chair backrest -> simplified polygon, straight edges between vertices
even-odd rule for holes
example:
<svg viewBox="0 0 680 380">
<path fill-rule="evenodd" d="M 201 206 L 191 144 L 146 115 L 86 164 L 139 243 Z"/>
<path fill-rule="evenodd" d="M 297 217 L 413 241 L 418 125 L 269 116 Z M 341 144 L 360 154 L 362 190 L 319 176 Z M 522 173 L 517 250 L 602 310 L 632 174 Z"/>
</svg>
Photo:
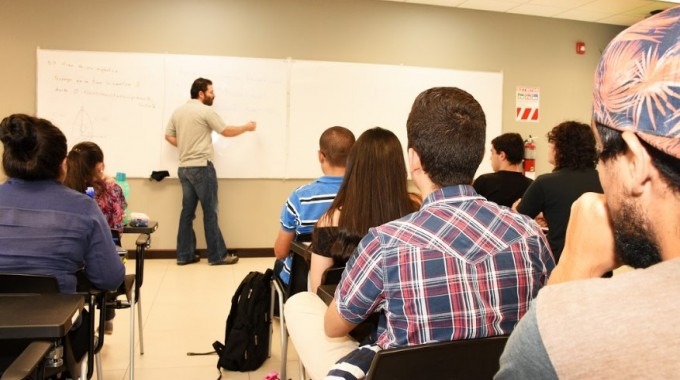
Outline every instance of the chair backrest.
<svg viewBox="0 0 680 380">
<path fill-rule="evenodd" d="M 0 273 L 0 293 L 59 293 L 60 291 L 58 282 L 55 277 L 47 275 L 28 274 L 6 273 Z"/>
<path fill-rule="evenodd" d="M 296 235 L 294 240 L 300 242 L 311 243 L 312 239 L 312 234 L 310 233 L 308 234 L 298 234 Z"/>
<path fill-rule="evenodd" d="M 288 298 L 289 297 L 299 292 L 307 291 L 308 287 L 307 284 L 308 280 L 309 266 L 305 259 L 291 249 L 290 254 L 292 255 L 291 266 L 291 273 L 289 283 L 286 290 Z M 295 236 L 295 242 L 310 243 L 312 239 L 312 234 L 299 234 Z"/>
<path fill-rule="evenodd" d="M 499 360 L 507 340 L 508 336 L 498 336 L 485 338 L 434 343 L 379 351 L 374 358 L 366 378 L 367 380 L 434 379 L 492 379 L 499 368 Z"/>
<path fill-rule="evenodd" d="M 291 271 L 290 278 L 287 290 L 287 297 L 289 297 L 300 292 L 307 291 L 308 289 L 308 282 L 309 266 L 306 261 L 303 257 L 295 253 L 291 253 L 292 254 L 291 267 Z"/>
<path fill-rule="evenodd" d="M 114 243 L 117 247 L 121 247 L 122 246 L 121 237 L 121 233 L 117 230 L 115 230 L 111 229 L 112 239 Z"/>
<path fill-rule="evenodd" d="M 321 281 L 321 285 L 339 284 L 342 274 L 345 268 L 343 265 L 342 267 L 333 267 L 326 269 L 322 275 Z"/>
</svg>

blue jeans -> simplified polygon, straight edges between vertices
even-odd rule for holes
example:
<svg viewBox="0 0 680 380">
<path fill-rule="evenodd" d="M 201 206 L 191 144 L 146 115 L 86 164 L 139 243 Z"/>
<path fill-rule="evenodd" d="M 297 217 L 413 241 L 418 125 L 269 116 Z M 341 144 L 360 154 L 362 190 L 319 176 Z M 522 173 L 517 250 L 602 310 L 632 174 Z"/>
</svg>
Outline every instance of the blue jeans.
<svg viewBox="0 0 680 380">
<path fill-rule="evenodd" d="M 177 239 L 177 262 L 188 262 L 192 260 L 196 252 L 196 237 L 193 228 L 193 223 L 198 202 L 200 202 L 203 213 L 204 230 L 207 246 L 208 262 L 213 263 L 221 261 L 227 254 L 227 248 L 218 224 L 218 218 L 217 179 L 215 169 L 210 161 L 206 167 L 180 167 L 177 172 L 182 186 L 183 196 Z"/>
</svg>

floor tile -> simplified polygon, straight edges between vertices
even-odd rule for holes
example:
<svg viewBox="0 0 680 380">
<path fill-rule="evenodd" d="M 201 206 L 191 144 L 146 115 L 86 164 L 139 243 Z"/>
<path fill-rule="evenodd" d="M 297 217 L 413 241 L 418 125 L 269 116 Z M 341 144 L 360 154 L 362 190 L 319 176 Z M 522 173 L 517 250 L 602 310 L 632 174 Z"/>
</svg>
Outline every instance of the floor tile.
<svg viewBox="0 0 680 380">
<path fill-rule="evenodd" d="M 140 356 L 139 331 L 135 332 L 134 378 L 138 380 L 175 379 L 216 379 L 218 375 L 216 364 L 218 359 L 216 355 L 188 356 L 187 352 L 206 352 L 212 350 L 212 344 L 215 340 L 224 341 L 226 319 L 229 311 L 232 297 L 241 280 L 251 271 L 263 271 L 273 266 L 273 258 L 241 258 L 237 265 L 210 267 L 205 259 L 195 265 L 177 266 L 174 259 L 151 259 L 145 261 L 144 281 L 141 290 L 144 348 L 145 354 Z M 105 343 L 101 353 L 105 380 L 121 380 L 129 378 L 130 360 L 130 309 L 118 309 L 114 323 L 114 334 L 105 336 Z M 258 370 L 244 373 L 227 371 L 222 372 L 223 379 L 263 379 L 266 374 L 272 371 L 280 371 L 280 336 L 278 318 L 273 321 L 272 354 Z M 299 379 L 299 362 L 293 344 L 288 342 L 287 379 Z M 134 259 L 125 264 L 130 273 L 134 272 Z"/>
</svg>

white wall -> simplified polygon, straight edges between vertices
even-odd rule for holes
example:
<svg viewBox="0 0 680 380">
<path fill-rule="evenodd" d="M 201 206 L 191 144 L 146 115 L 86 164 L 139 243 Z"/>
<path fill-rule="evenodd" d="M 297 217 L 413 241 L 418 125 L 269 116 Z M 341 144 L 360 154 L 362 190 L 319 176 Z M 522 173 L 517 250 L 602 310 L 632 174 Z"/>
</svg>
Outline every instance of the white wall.
<svg viewBox="0 0 680 380">
<path fill-rule="evenodd" d="M 616 26 L 422 5 L 366 0 L 247 0 L 128 0 L 110 1 L 76 0 L 0 0 L 0 13 L 5 16 L 0 24 L 0 89 L 0 117 L 17 112 L 36 113 L 36 48 L 74 50 L 163 53 L 278 58 L 294 57 L 301 59 L 391 64 L 479 71 L 503 72 L 503 131 L 538 136 L 537 172 L 549 172 L 545 135 L 556 123 L 569 119 L 589 122 L 593 72 L 601 51 L 609 40 L 623 28 Z M 280 207 L 290 191 L 306 181 L 294 180 L 225 180 L 220 180 L 220 223 L 230 248 L 250 248 L 271 247 L 277 230 Z M 130 209 L 145 212 L 160 223 L 159 231 L 153 236 L 153 249 L 174 249 L 181 190 L 177 180 L 167 179 L 159 183 L 132 179 Z M 541 87 L 541 121 L 536 124 L 515 122 L 515 88 L 520 85 Z M 588 48 L 586 55 L 575 55 L 575 41 L 585 41 Z M 315 160 L 315 152 L 310 152 L 309 159 Z"/>
</svg>

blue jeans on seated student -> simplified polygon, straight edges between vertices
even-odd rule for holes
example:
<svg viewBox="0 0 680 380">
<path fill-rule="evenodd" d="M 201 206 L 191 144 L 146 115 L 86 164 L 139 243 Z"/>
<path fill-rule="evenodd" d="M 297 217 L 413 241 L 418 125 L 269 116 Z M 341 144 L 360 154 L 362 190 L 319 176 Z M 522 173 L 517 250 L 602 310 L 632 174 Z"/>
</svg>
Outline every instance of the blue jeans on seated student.
<svg viewBox="0 0 680 380">
<path fill-rule="evenodd" d="M 203 222 L 207 246 L 208 262 L 213 263 L 221 261 L 227 253 L 227 248 L 218 224 L 218 218 L 217 179 L 215 169 L 210 161 L 206 167 L 180 167 L 177 172 L 182 186 L 183 196 L 177 239 L 177 262 L 189 262 L 193 260 L 196 252 L 196 237 L 193 228 L 193 223 L 198 202 L 200 202 L 203 213 Z"/>
</svg>

